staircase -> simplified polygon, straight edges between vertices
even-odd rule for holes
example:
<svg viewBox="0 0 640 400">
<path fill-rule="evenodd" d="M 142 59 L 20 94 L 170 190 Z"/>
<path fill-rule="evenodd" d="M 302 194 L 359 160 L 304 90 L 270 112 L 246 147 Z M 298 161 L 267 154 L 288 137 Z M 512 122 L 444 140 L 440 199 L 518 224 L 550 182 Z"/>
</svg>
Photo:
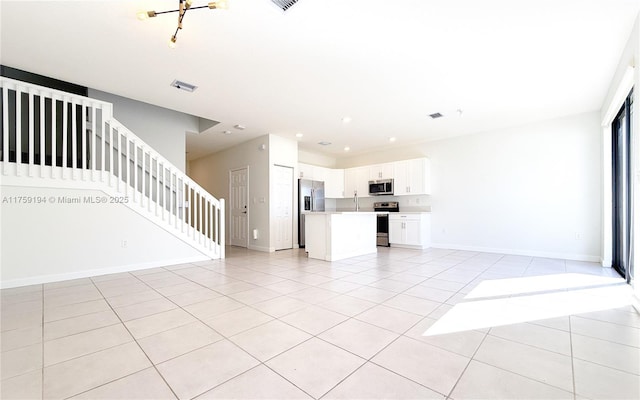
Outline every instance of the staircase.
<svg viewBox="0 0 640 400">
<path fill-rule="evenodd" d="M 11 79 L 0 76 L 2 132 L 0 156 L 2 185 L 11 186 L 96 190 L 105 194 L 90 201 L 116 202 L 136 212 L 210 259 L 225 258 L 225 205 L 223 199 L 216 199 L 115 119 L 112 114 L 112 104 Z"/>
</svg>

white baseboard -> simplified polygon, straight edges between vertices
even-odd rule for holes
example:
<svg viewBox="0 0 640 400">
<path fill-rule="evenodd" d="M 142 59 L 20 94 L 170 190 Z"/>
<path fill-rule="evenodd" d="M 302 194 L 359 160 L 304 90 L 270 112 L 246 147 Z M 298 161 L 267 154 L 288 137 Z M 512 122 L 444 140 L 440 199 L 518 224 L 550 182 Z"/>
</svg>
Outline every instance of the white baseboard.
<svg viewBox="0 0 640 400">
<path fill-rule="evenodd" d="M 451 244 L 432 243 L 431 247 L 434 248 L 482 252 L 526 256 L 545 258 L 560 259 L 591 262 L 601 262 L 600 256 L 584 255 L 580 254 L 560 253 L 535 251 L 516 249 L 496 248 L 492 248 L 476 246 L 470 246 Z"/>
<path fill-rule="evenodd" d="M 254 250 L 264 252 L 275 252 L 275 248 L 260 246 L 253 245 L 249 244 L 247 248 L 251 250 Z"/>
<path fill-rule="evenodd" d="M 87 270 L 69 273 L 44 275 L 33 277 L 9 280 L 7 281 L 0 281 L 0 289 L 5 289 L 32 285 L 49 283 L 111 274 L 162 267 L 166 266 L 182 264 L 210 260 L 210 258 L 203 256 L 196 256 L 188 258 L 167 260 L 161 261 L 135 264 L 97 269 Z"/>
</svg>

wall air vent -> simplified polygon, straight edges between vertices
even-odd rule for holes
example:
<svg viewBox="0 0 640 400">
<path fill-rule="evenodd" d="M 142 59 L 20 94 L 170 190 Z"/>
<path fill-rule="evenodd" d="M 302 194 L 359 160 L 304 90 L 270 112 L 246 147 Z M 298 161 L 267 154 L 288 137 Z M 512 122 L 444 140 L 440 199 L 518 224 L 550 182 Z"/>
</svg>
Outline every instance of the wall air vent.
<svg viewBox="0 0 640 400">
<path fill-rule="evenodd" d="M 430 118 L 435 119 L 443 117 L 444 116 L 440 113 L 438 112 L 436 113 L 430 114 L 429 117 L 432 117 Z"/>
<path fill-rule="evenodd" d="M 180 81 L 176 79 L 169 85 L 178 89 L 184 90 L 188 92 L 192 92 L 196 90 L 197 86 L 181 81 Z"/>
<path fill-rule="evenodd" d="M 286 11 L 292 6 L 298 2 L 298 0 L 271 0 L 271 1 L 284 11 Z"/>
</svg>

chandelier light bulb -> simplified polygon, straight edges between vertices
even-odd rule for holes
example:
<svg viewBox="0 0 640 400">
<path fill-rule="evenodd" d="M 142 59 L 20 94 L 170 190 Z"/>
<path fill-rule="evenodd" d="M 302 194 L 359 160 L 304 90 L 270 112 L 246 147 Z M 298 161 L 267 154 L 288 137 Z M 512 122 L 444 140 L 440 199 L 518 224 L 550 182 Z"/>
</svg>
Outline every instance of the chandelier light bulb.
<svg viewBox="0 0 640 400">
<path fill-rule="evenodd" d="M 168 46 L 173 49 L 177 47 L 176 46 L 177 39 L 175 35 L 171 37 L 169 43 L 168 41 Z"/>
<path fill-rule="evenodd" d="M 148 19 L 148 15 L 146 11 L 140 11 L 136 14 L 137 16 L 137 17 L 140 21 L 144 21 L 144 20 Z"/>
<path fill-rule="evenodd" d="M 216 1 L 210 2 L 209 1 L 208 6 L 211 9 L 228 9 L 228 4 L 226 0 L 220 0 Z"/>
</svg>

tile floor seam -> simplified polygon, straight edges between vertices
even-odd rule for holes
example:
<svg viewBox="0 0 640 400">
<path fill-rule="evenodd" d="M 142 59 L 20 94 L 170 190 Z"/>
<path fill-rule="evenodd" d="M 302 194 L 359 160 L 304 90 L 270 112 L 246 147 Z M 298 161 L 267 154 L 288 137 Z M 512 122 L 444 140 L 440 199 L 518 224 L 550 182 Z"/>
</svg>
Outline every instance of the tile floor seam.
<svg viewBox="0 0 640 400">
<path fill-rule="evenodd" d="M 495 338 L 518 344 L 524 346 L 547 352 L 566 357 L 573 357 L 567 354 L 552 350 L 546 348 L 533 345 L 529 343 L 522 342 L 512 338 L 507 338 L 490 333 L 494 327 L 491 327 L 488 331 L 488 335 Z M 510 325 L 505 325 L 508 326 Z"/>
<path fill-rule="evenodd" d="M 366 365 L 369 361 L 365 360 L 366 361 L 356 368 L 356 369 L 340 380 L 334 385 L 321 395 L 316 398 L 316 400 L 320 400 L 321 399 L 342 383 Z"/>
<path fill-rule="evenodd" d="M 533 381 L 546 386 L 551 387 L 558 390 L 575 395 L 575 391 L 569 391 L 565 389 L 548 383 L 529 376 L 524 375 L 520 373 L 506 369 L 502 367 L 491 364 L 485 361 L 483 361 L 476 359 L 471 360 L 486 365 L 507 372 L 511 374 L 517 375 L 528 380 Z"/>
<path fill-rule="evenodd" d="M 133 339 L 132 340 L 114 345 L 112 346 L 101 348 L 98 350 L 92 351 L 70 358 L 62 360 L 52 364 L 46 365 L 43 364 L 43 370 L 46 368 L 50 368 L 63 363 L 75 360 L 91 355 L 115 348 L 132 342 L 136 340 Z"/>
<path fill-rule="evenodd" d="M 574 400 L 577 400 L 576 386 L 575 367 L 573 349 L 573 337 L 572 330 L 571 319 L 569 316 L 568 320 L 569 328 L 569 340 L 570 346 L 571 368 L 572 378 L 573 396 Z"/>
<path fill-rule="evenodd" d="M 629 375 L 637 377 L 640 377 L 640 373 L 634 373 L 627 370 L 624 370 L 619 368 L 613 367 L 609 365 L 603 364 L 575 356 L 573 357 L 576 361 L 577 360 L 595 365 L 608 369 L 620 372 Z"/>
<path fill-rule="evenodd" d="M 138 341 L 132 333 L 119 316 L 115 312 L 110 304 L 111 311 L 112 311 L 120 321 L 121 324 L 128 333 L 140 351 L 142 352 L 156 372 L 161 378 L 165 383 L 176 399 L 180 399 L 179 398 L 173 389 L 166 380 L 164 376 L 160 372 L 157 368 L 156 364 L 151 360 L 149 356 L 142 347 Z M 136 371 L 128 375 L 129 376 L 139 372 L 147 368 Z M 108 382 L 106 383 L 110 383 L 122 378 L 122 377 Z M 102 296 L 102 293 L 98 287 L 98 289 Z M 77 394 L 72 395 L 76 396 Z"/>
<path fill-rule="evenodd" d="M 376 363 L 373 359 L 374 358 L 401 338 L 405 338 L 420 344 L 427 344 L 414 339 L 404 334 L 410 330 L 422 321 L 421 319 L 407 329 L 404 333 L 400 334 L 394 339 L 366 360 L 366 361 L 371 363 L 386 370 L 411 381 L 419 385 L 437 393 L 441 394 L 446 397 L 446 395 L 433 388 L 427 386 L 422 383 L 416 381 L 409 377 L 402 375 L 400 372 L 392 370 L 380 364 Z"/>
<path fill-rule="evenodd" d="M 639 346 L 636 346 L 604 339 L 600 337 L 592 336 L 580 333 L 575 332 L 571 332 L 572 335 L 574 335 L 582 337 L 603 342 L 611 343 L 611 344 L 623 346 L 632 349 L 640 350 L 640 344 L 639 342 Z M 571 319 L 568 320 L 571 322 Z"/>
<path fill-rule="evenodd" d="M 640 333 L 640 327 L 609 321 L 590 317 L 587 315 L 571 315 L 578 318 L 585 319 L 592 321 L 614 325 L 628 328 L 632 328 L 637 329 Z M 637 313 L 639 318 L 640 318 L 640 313 Z"/>
<path fill-rule="evenodd" d="M 99 310 L 101 311 L 97 311 L 81 314 L 72 316 L 54 320 L 48 321 L 43 322 L 45 323 L 53 323 L 70 319 L 85 316 L 95 314 L 96 314 L 106 311 L 104 310 Z M 43 318 L 44 320 L 44 315 L 45 313 L 43 311 Z M 105 298 L 105 302 L 107 302 Z M 91 300 L 94 301 L 96 300 Z"/>
<path fill-rule="evenodd" d="M 479 344 L 473 353 L 469 358 L 469 360 L 465 366 L 461 373 L 456 380 L 456 381 L 450 390 L 448 394 L 444 395 L 447 399 L 451 398 L 452 395 L 458 385 L 460 381 L 464 375 L 480 349 L 484 343 L 486 339 L 489 334 L 489 331 L 487 331 Z"/>
</svg>

